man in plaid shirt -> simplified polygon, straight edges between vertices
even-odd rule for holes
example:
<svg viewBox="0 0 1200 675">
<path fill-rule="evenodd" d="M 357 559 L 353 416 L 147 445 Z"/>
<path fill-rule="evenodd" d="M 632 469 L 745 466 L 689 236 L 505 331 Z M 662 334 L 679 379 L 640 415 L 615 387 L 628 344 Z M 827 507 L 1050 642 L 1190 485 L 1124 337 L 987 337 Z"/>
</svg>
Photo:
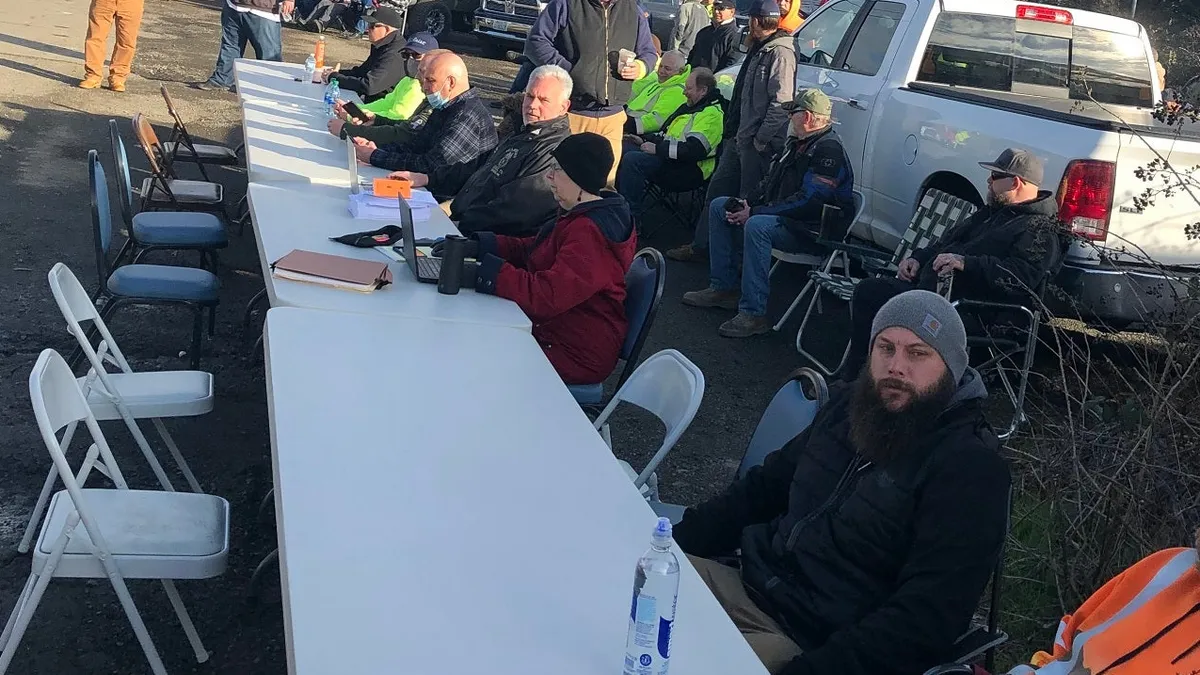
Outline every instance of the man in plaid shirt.
<svg viewBox="0 0 1200 675">
<path fill-rule="evenodd" d="M 356 138 L 358 158 L 375 166 L 391 170 L 401 170 L 429 173 L 437 168 L 458 164 L 475 164 L 485 159 L 499 142 L 490 112 L 470 86 L 465 64 L 459 55 L 447 52 L 439 55 L 423 69 L 421 86 L 433 111 L 422 129 L 408 142 L 377 147 L 371 142 Z"/>
</svg>

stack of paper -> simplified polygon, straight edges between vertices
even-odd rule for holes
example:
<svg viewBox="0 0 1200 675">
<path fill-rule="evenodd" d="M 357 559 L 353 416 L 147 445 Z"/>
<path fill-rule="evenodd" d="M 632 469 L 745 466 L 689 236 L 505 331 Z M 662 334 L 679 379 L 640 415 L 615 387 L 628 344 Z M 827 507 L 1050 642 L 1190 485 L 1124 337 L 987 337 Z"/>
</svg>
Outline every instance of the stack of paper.
<svg viewBox="0 0 1200 675">
<path fill-rule="evenodd" d="M 400 217 L 397 197 L 378 197 L 365 189 L 362 193 L 349 195 L 349 210 L 353 218 L 358 219 L 383 220 L 398 222 Z M 411 210 L 414 221 L 427 221 L 430 217 L 432 208 L 439 208 L 436 198 L 426 190 L 412 190 L 412 197 L 407 200 Z"/>
</svg>

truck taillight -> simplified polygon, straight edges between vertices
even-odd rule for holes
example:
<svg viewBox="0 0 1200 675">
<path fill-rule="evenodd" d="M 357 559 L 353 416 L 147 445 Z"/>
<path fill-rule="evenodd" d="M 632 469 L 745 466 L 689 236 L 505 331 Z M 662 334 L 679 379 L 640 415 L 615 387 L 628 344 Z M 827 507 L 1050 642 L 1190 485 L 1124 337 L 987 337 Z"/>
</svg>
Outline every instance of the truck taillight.
<svg viewBox="0 0 1200 675">
<path fill-rule="evenodd" d="M 1072 14 L 1066 10 L 1034 5 L 1018 5 L 1016 17 L 1022 19 L 1055 23 L 1065 25 L 1071 25 L 1073 22 Z"/>
<path fill-rule="evenodd" d="M 1104 241 L 1107 237 L 1114 195 L 1115 163 L 1095 160 L 1073 160 L 1068 165 L 1059 188 L 1059 217 L 1073 233 L 1093 241 Z"/>
</svg>

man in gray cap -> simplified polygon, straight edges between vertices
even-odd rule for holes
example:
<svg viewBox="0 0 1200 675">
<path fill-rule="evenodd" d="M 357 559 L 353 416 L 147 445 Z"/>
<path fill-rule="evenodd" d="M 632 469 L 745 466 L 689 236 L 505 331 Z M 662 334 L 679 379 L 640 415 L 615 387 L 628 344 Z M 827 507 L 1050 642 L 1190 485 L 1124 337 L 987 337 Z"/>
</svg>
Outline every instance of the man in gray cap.
<svg viewBox="0 0 1200 675">
<path fill-rule="evenodd" d="M 998 302 L 1021 303 L 1029 300 L 1030 294 L 1062 262 L 1064 229 L 1057 218 L 1058 206 L 1052 192 L 1039 189 L 1045 174 L 1040 158 L 1027 150 L 1011 148 L 1004 150 L 994 162 L 980 162 L 980 166 L 989 171 L 987 205 L 948 231 L 937 241 L 900 262 L 896 278 L 872 278 L 859 282 L 851 302 L 852 329 L 850 350 L 841 374 L 846 381 L 856 378 L 867 353 L 869 332 L 876 311 L 893 296 L 914 288 L 934 290 L 940 278 L 953 275 L 954 297 Z"/>
<path fill-rule="evenodd" d="M 966 332 L 954 307 L 937 294 L 916 289 L 894 297 L 875 315 L 870 363 L 853 386 L 838 385 L 808 428 L 710 501 L 688 508 L 672 535 L 766 667 L 773 675 L 864 675 L 924 672 L 944 659 L 969 622 L 997 560 L 1005 536 L 1010 475 L 981 407 L 987 393 L 978 374 L 967 366 Z M 739 549 L 740 570 L 710 560 Z"/>
</svg>

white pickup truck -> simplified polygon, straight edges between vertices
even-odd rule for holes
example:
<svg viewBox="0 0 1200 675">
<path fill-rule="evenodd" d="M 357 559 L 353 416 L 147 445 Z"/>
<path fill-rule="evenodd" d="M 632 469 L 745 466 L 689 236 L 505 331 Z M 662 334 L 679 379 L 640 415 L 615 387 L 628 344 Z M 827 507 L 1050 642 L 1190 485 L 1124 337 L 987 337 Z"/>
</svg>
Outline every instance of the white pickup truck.
<svg viewBox="0 0 1200 675">
<path fill-rule="evenodd" d="M 1089 244 L 1074 244 L 1056 284 L 1067 291 L 1084 319 L 1115 328 L 1142 325 L 1148 312 L 1171 311 L 1188 292 L 1188 280 L 1200 275 L 1200 242 L 1186 236 L 1187 225 L 1200 221 L 1200 208 L 1187 190 L 1200 196 L 1200 182 L 1190 178 L 1171 195 L 1159 194 L 1146 206 L 1134 198 L 1165 180 L 1178 186 L 1180 177 L 1160 172 L 1147 182 L 1139 170 L 1161 156 L 1182 172 L 1200 164 L 1200 133 L 1156 122 L 1150 114 L 1161 95 L 1146 31 L 1133 21 L 1096 13 L 1007 0 L 832 0 L 815 12 L 796 33 L 797 87 L 819 87 L 831 97 L 838 130 L 855 170 L 856 187 L 864 194 L 864 210 L 853 229 L 855 235 L 889 250 L 898 243 L 925 189 L 938 188 L 982 205 L 988 175 L 976 162 L 994 159 L 1006 146 L 1030 149 L 1046 163 L 1046 189 L 1057 192 L 1062 220 Z"/>
</svg>

